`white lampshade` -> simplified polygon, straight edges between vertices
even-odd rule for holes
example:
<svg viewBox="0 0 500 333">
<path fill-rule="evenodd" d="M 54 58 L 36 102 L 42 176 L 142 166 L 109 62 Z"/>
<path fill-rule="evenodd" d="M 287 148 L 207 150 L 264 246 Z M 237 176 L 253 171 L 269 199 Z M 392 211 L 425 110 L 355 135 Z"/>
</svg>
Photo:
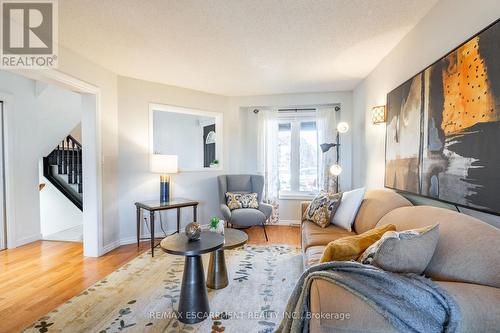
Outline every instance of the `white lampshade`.
<svg viewBox="0 0 500 333">
<path fill-rule="evenodd" d="M 342 167 L 338 164 L 335 164 L 330 167 L 330 173 L 335 176 L 336 176 L 340 175 L 342 171 Z"/>
<path fill-rule="evenodd" d="M 349 131 L 349 124 L 346 122 L 341 122 L 339 123 L 338 123 L 337 127 L 337 131 L 340 133 L 345 133 Z"/>
<path fill-rule="evenodd" d="M 152 154 L 151 157 L 151 172 L 155 173 L 164 174 L 176 174 L 178 171 L 178 155 L 166 155 Z"/>
</svg>

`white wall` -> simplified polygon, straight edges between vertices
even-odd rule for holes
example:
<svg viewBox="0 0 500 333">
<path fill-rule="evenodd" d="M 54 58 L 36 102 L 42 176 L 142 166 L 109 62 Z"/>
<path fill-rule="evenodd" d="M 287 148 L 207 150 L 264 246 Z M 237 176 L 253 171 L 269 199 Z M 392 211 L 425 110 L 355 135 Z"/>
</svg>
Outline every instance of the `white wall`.
<svg viewBox="0 0 500 333">
<path fill-rule="evenodd" d="M 200 201 L 198 212 L 199 223 L 208 223 L 210 216 L 220 216 L 218 200 L 216 176 L 227 172 L 235 154 L 227 150 L 235 134 L 230 127 L 232 123 L 227 120 L 232 118 L 228 111 L 228 98 L 222 96 L 181 88 L 122 77 L 118 77 L 118 108 L 119 156 L 119 199 L 118 203 L 120 220 L 120 237 L 123 242 L 135 242 L 136 228 L 136 216 L 134 202 L 159 198 L 159 175 L 150 173 L 149 166 L 149 116 L 148 103 L 157 103 L 223 113 L 224 159 L 224 170 L 219 171 L 183 172 L 172 177 L 172 196 L 177 197 L 183 197 Z M 167 229 L 174 230 L 176 223 L 174 211 L 164 215 L 164 224 Z M 192 209 L 182 209 L 182 226 L 192 221 Z"/>
<path fill-rule="evenodd" d="M 356 87 L 353 93 L 354 106 L 353 133 L 355 138 L 353 148 L 353 187 L 365 185 L 369 188 L 384 187 L 385 133 L 385 125 L 372 125 L 370 111 L 373 106 L 385 104 L 387 93 L 449 52 L 494 21 L 500 17 L 500 0 L 482 0 L 478 1 L 460 0 L 441 0 L 398 45 L 393 49 L 365 80 Z M 490 223 L 500 225 L 500 219 L 478 213 L 471 213 Z"/>
<path fill-rule="evenodd" d="M 81 95 L 52 85 L 44 85 L 44 88 L 36 95 L 36 104 L 38 119 L 39 135 L 40 141 L 38 141 L 40 152 L 40 157 L 47 156 L 57 145 L 64 138 L 81 122 L 82 113 L 81 100 Z"/>
<path fill-rule="evenodd" d="M 341 104 L 341 109 L 340 120 L 345 121 L 351 124 L 353 119 L 352 92 L 327 92 L 321 93 L 288 94 L 255 96 L 235 97 L 230 97 L 231 127 L 238 135 L 233 143 L 239 147 L 236 151 L 240 152 L 239 157 L 231 166 L 235 173 L 257 173 L 257 149 L 256 145 L 257 125 L 257 117 L 253 112 L 254 107 L 277 107 L 302 106 L 328 104 Z M 340 177 L 340 185 L 342 190 L 348 190 L 352 188 L 352 144 L 353 136 L 351 131 L 341 136 L 341 164 L 343 167 L 343 172 Z M 289 222 L 300 222 L 300 202 L 303 200 L 290 200 L 280 200 L 280 219 Z"/>
<path fill-rule="evenodd" d="M 45 187 L 40 192 L 40 207 L 41 233 L 43 237 L 83 224 L 83 216 L 81 211 L 44 177 L 40 175 L 40 182 L 45 183 Z"/>
<path fill-rule="evenodd" d="M 82 143 L 82 129 L 81 122 L 79 122 L 71 131 L 69 134 L 74 138 L 80 143 Z"/>
</svg>

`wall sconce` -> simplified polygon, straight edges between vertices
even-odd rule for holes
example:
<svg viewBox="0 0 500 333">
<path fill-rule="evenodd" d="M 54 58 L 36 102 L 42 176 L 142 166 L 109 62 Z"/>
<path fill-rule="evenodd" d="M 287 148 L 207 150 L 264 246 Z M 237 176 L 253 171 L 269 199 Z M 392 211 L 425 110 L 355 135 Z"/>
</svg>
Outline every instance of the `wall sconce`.
<svg viewBox="0 0 500 333">
<path fill-rule="evenodd" d="M 376 106 L 372 108 L 372 123 L 375 124 L 385 123 L 386 121 L 386 106 L 384 105 L 380 105 L 382 106 Z"/>
</svg>

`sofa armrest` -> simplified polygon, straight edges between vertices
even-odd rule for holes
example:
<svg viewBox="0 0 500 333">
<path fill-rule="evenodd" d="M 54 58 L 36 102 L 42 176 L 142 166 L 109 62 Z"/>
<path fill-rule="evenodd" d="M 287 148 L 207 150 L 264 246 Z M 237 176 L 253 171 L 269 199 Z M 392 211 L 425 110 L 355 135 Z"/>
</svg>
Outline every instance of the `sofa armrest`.
<svg viewBox="0 0 500 333">
<path fill-rule="evenodd" d="M 231 218 L 231 212 L 227 205 L 223 204 L 220 205 L 220 210 L 223 216 L 226 221 L 226 222 L 230 222 Z"/>
<path fill-rule="evenodd" d="M 308 207 L 311 202 L 312 201 L 302 201 L 301 204 L 301 214 L 300 219 L 302 224 L 304 221 L 303 217 Z"/>
<path fill-rule="evenodd" d="M 266 217 L 268 220 L 272 213 L 272 205 L 265 203 L 261 202 L 260 204 L 259 202 L 259 208 L 258 208 Z"/>
</svg>

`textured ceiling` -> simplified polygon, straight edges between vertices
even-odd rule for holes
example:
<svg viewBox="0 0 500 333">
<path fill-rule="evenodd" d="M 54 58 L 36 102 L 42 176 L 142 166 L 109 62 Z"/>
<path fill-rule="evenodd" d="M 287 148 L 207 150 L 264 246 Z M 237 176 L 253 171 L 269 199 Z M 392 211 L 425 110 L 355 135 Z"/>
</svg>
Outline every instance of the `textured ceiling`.
<svg viewBox="0 0 500 333">
<path fill-rule="evenodd" d="M 382 59 L 429 10 L 438 0 L 146 0 L 59 0 L 59 36 L 62 44 L 96 63 L 121 75 L 225 95 L 245 95 L 350 90 L 376 66 Z"/>
</svg>

